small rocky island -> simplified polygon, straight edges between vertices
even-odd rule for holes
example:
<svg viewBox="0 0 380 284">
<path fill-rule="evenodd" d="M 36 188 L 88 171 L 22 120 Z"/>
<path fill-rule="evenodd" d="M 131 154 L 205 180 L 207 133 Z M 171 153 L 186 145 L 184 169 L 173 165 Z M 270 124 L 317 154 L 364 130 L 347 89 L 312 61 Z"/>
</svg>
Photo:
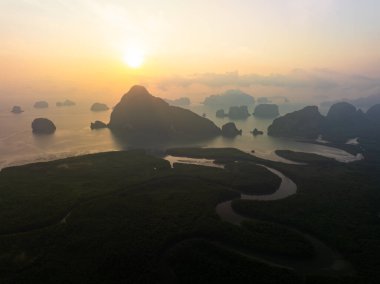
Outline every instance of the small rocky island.
<svg viewBox="0 0 380 284">
<path fill-rule="evenodd" d="M 273 118 L 278 116 L 279 114 L 279 110 L 278 105 L 274 104 L 261 104 L 257 105 L 254 111 L 254 115 L 255 117 L 264 118 Z"/>
<path fill-rule="evenodd" d="M 58 107 L 66 107 L 75 106 L 76 104 L 76 103 L 70 100 L 66 99 L 65 101 L 61 102 L 57 102 L 56 105 Z"/>
<path fill-rule="evenodd" d="M 265 97 L 261 97 L 257 98 L 257 103 L 260 104 L 270 104 L 272 102 L 269 98 Z"/>
<path fill-rule="evenodd" d="M 170 105 L 162 99 L 152 95 L 142 86 L 133 86 L 128 93 L 123 96 L 120 102 L 116 105 L 111 114 L 111 118 L 108 126 L 114 133 L 144 137 L 153 137 L 163 139 L 185 139 L 194 140 L 214 137 L 221 134 L 221 130 L 213 122 L 208 119 L 196 114 L 189 110 Z"/>
<path fill-rule="evenodd" d="M 98 102 L 94 103 L 91 107 L 91 111 L 96 112 L 105 111 L 109 110 L 109 108 L 106 104 L 102 103 L 99 103 Z"/>
<path fill-rule="evenodd" d="M 18 114 L 24 112 L 20 106 L 14 106 L 11 111 L 13 113 Z"/>
<path fill-rule="evenodd" d="M 225 113 L 224 109 L 220 109 L 216 111 L 216 117 L 221 118 L 225 118 L 223 117 L 229 116 Z"/>
<path fill-rule="evenodd" d="M 52 121 L 46 118 L 38 118 L 34 120 L 33 121 L 31 126 L 32 126 L 33 133 L 38 134 L 52 134 L 56 131 L 56 127 Z"/>
<path fill-rule="evenodd" d="M 248 111 L 248 107 L 246 106 L 234 106 L 229 108 L 229 112 L 228 114 L 229 118 L 234 119 L 245 119 L 250 116 L 249 112 Z"/>
<path fill-rule="evenodd" d="M 238 130 L 235 124 L 236 123 L 230 122 L 225 124 L 222 127 L 222 136 L 229 137 L 234 137 L 240 135 L 242 135 L 242 130 Z"/>
<path fill-rule="evenodd" d="M 37 101 L 36 103 L 35 101 L 34 108 L 40 109 L 44 108 L 48 108 L 49 106 L 48 102 L 44 101 Z"/>
<path fill-rule="evenodd" d="M 264 133 L 264 132 L 259 130 L 256 128 L 255 127 L 253 131 L 251 131 L 252 135 L 256 136 L 259 135 L 263 135 Z"/>
<path fill-rule="evenodd" d="M 172 99 L 165 99 L 166 102 L 173 106 L 177 106 L 182 107 L 189 106 L 191 104 L 191 100 L 187 97 L 181 97 L 181 98 L 170 100 Z"/>
<path fill-rule="evenodd" d="M 250 116 L 247 106 L 233 106 L 229 108 L 229 112 L 227 113 L 223 110 L 225 109 L 220 109 L 216 111 L 216 117 L 221 118 L 228 117 L 231 119 L 245 119 Z"/>
<path fill-rule="evenodd" d="M 97 120 L 97 121 L 91 123 L 90 127 L 92 131 L 93 130 L 106 128 L 108 127 L 107 124 L 101 121 Z"/>
</svg>

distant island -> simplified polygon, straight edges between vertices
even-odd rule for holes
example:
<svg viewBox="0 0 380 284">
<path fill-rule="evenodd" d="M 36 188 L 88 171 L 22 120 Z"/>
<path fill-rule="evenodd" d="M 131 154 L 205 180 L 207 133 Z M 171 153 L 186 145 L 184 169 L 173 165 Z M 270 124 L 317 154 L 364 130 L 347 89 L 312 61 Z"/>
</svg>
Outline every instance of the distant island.
<svg viewBox="0 0 380 284">
<path fill-rule="evenodd" d="M 257 98 L 257 103 L 260 104 L 268 104 L 272 103 L 272 100 L 266 97 L 261 97 Z"/>
<path fill-rule="evenodd" d="M 206 98 L 205 99 L 203 103 L 205 106 L 212 107 L 228 107 L 240 105 L 245 105 L 249 106 L 254 104 L 255 102 L 255 98 L 250 95 L 246 93 L 239 90 L 230 90 L 218 95 L 213 95 Z"/>
<path fill-rule="evenodd" d="M 254 114 L 255 117 L 264 118 L 273 118 L 278 116 L 279 114 L 279 110 L 278 105 L 274 104 L 260 104 L 255 107 Z"/>
<path fill-rule="evenodd" d="M 330 107 L 335 104 L 339 102 L 346 102 L 353 105 L 354 106 L 359 108 L 368 109 L 374 105 L 376 104 L 380 104 L 380 92 L 379 94 L 369 95 L 371 96 L 362 97 L 355 99 L 346 99 L 331 101 L 325 101 L 321 103 L 321 107 Z"/>
<path fill-rule="evenodd" d="M 261 135 L 265 134 L 264 133 L 263 131 L 259 130 L 256 128 L 255 128 L 251 131 L 252 135 L 256 136 Z"/>
<path fill-rule="evenodd" d="M 18 114 L 24 112 L 20 106 L 14 106 L 11 111 L 13 113 Z"/>
<path fill-rule="evenodd" d="M 56 106 L 60 107 L 64 107 L 75 106 L 76 104 L 76 103 L 70 100 L 66 99 L 66 100 L 62 102 L 58 102 L 57 101 Z"/>
<path fill-rule="evenodd" d="M 48 102 L 44 101 L 37 101 L 36 103 L 35 101 L 34 108 L 42 109 L 40 108 L 48 108 L 49 106 Z"/>
<path fill-rule="evenodd" d="M 238 106 L 232 106 L 234 107 L 230 107 L 229 112 L 228 114 L 231 119 L 245 119 L 250 116 L 247 106 L 242 106 L 236 107 Z"/>
<path fill-rule="evenodd" d="M 224 109 L 217 110 L 216 113 L 216 117 L 222 118 L 224 117 L 228 117 L 231 119 L 245 119 L 250 116 L 250 114 L 247 106 L 231 106 L 229 109 L 228 113 L 225 113 Z"/>
<path fill-rule="evenodd" d="M 109 108 L 106 104 L 102 103 L 97 103 L 99 102 L 95 103 L 91 106 L 91 111 L 96 112 L 105 111 L 109 110 Z"/>
<path fill-rule="evenodd" d="M 163 139 L 201 139 L 214 137 L 221 134 L 221 129 L 208 119 L 194 113 L 189 110 L 174 106 L 171 106 L 161 98 L 155 97 L 148 92 L 144 86 L 133 86 L 122 98 L 112 111 L 110 120 L 108 127 L 115 133 L 146 137 L 145 136 Z"/>
<path fill-rule="evenodd" d="M 191 102 L 191 100 L 187 97 L 181 97 L 181 98 L 170 100 L 172 99 L 164 99 L 166 102 L 173 106 L 179 106 L 181 107 L 190 106 Z"/>
<path fill-rule="evenodd" d="M 220 118 L 224 118 L 224 117 L 228 116 L 228 113 L 225 112 L 224 109 L 220 109 L 216 111 L 216 117 Z"/>
<path fill-rule="evenodd" d="M 107 124 L 101 121 L 97 120 L 97 121 L 91 123 L 90 127 L 92 131 L 93 130 L 106 128 L 108 127 Z"/>
</svg>

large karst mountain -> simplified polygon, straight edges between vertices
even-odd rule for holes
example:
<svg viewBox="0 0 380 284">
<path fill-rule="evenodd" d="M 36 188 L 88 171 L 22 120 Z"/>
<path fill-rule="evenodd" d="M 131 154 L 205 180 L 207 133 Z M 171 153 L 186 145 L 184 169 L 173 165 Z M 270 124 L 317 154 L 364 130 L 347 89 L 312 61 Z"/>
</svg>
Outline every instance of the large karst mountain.
<svg viewBox="0 0 380 284">
<path fill-rule="evenodd" d="M 268 129 L 268 134 L 272 136 L 294 137 L 315 138 L 321 136 L 330 141 L 335 141 L 340 142 L 357 137 L 362 138 L 380 140 L 380 105 L 376 105 L 370 108 L 366 113 L 352 105 L 346 102 L 340 102 L 331 106 L 329 111 L 326 116 L 321 115 L 317 106 L 309 106 L 302 109 L 285 115 L 274 120 Z"/>
<path fill-rule="evenodd" d="M 175 138 L 198 139 L 208 138 L 220 135 L 221 130 L 213 122 L 190 111 L 179 107 L 171 106 L 162 99 L 152 95 L 142 86 L 133 86 L 122 98 L 120 102 L 114 107 L 108 127 L 115 132 L 134 135 L 141 135 L 162 138 Z"/>
</svg>

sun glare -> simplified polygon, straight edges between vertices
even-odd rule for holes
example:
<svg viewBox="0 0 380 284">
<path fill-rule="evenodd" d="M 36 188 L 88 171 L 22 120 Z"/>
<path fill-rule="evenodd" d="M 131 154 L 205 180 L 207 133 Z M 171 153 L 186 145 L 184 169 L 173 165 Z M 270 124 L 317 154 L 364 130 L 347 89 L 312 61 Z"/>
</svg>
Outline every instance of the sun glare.
<svg viewBox="0 0 380 284">
<path fill-rule="evenodd" d="M 144 57 L 144 52 L 140 49 L 134 48 L 130 48 L 124 55 L 123 61 L 130 67 L 133 68 L 137 68 L 141 67 L 144 62 L 145 56 Z"/>
</svg>

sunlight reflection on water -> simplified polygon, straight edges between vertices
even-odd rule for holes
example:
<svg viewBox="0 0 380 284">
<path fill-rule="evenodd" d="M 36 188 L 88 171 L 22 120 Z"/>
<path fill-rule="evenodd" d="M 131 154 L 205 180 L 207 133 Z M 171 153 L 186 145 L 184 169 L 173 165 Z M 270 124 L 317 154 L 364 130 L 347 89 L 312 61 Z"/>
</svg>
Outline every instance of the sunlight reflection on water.
<svg viewBox="0 0 380 284">
<path fill-rule="evenodd" d="M 38 161 L 45 161 L 72 156 L 99 152 L 121 150 L 136 148 L 159 149 L 163 150 L 170 147 L 233 147 L 249 153 L 253 151 L 256 156 L 267 159 L 285 162 L 290 162 L 274 154 L 275 149 L 283 149 L 320 154 L 344 162 L 351 162 L 360 159 L 362 155 L 354 156 L 342 150 L 325 146 L 298 142 L 291 139 L 278 138 L 270 137 L 266 135 L 253 136 L 250 132 L 254 127 L 265 131 L 273 120 L 263 119 L 258 119 L 252 116 L 244 120 L 235 120 L 237 127 L 243 130 L 243 135 L 232 138 L 219 137 L 205 141 L 194 143 L 189 142 L 180 144 L 168 143 L 156 143 L 152 141 L 143 141 L 124 140 L 116 137 L 107 129 L 90 131 L 90 122 L 97 120 L 108 122 L 111 111 L 93 113 L 85 106 L 78 106 L 70 108 L 57 108 L 53 106 L 48 109 L 25 109 L 24 113 L 17 115 L 13 114 L 6 110 L 0 111 L 0 169 L 8 166 L 25 164 Z M 58 128 L 55 134 L 50 136 L 33 135 L 31 129 L 31 122 L 38 117 L 46 117 L 52 120 Z M 211 119 L 220 127 L 230 119 L 226 118 L 215 118 L 215 110 L 196 105 L 192 110 L 201 115 L 205 113 L 207 118 Z"/>
</svg>

